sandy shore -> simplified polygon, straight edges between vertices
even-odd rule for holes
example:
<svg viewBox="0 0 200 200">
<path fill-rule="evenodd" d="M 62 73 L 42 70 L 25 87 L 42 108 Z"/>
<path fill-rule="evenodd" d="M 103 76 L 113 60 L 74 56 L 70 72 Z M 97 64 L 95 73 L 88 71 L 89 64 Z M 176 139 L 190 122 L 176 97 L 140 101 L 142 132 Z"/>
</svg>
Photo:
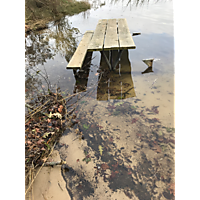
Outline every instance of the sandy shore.
<svg viewBox="0 0 200 200">
<path fill-rule="evenodd" d="M 66 185 L 64 180 L 61 174 L 61 166 L 55 166 L 53 167 L 43 167 L 42 169 L 35 180 L 33 184 L 33 194 L 32 199 L 39 200 L 49 200 L 47 199 L 55 200 L 59 199 L 60 200 L 69 200 L 71 199 L 69 195 L 65 185 Z M 49 161 L 60 161 L 60 159 L 59 152 L 56 150 L 55 149 L 49 159 Z M 28 194 L 26 199 L 29 199 Z M 36 170 L 35 175 L 37 172 Z"/>
<path fill-rule="evenodd" d="M 154 88 L 150 89 L 148 84 L 145 85 L 145 79 L 138 83 L 136 77 L 135 82 L 135 91 L 138 97 L 121 100 L 97 101 L 95 94 L 89 97 L 85 97 L 77 110 L 77 119 L 79 122 L 77 126 L 66 130 L 60 140 L 51 158 L 54 161 L 65 160 L 67 164 L 62 167 L 44 167 L 37 178 L 33 185 L 34 199 L 40 200 L 55 199 L 71 199 L 75 200 L 82 199 L 92 200 L 103 199 L 115 199 L 119 200 L 124 199 L 159 199 L 163 200 L 168 199 L 174 199 L 174 185 L 175 181 L 174 170 L 175 139 L 174 128 L 174 98 L 173 83 L 168 81 L 168 79 L 158 80 Z M 83 133 L 84 139 L 77 135 L 77 130 Z M 155 78 L 151 76 L 150 85 Z M 100 145 L 103 150 L 101 154 L 99 150 Z M 88 157 L 90 159 L 87 164 Z"/>
</svg>

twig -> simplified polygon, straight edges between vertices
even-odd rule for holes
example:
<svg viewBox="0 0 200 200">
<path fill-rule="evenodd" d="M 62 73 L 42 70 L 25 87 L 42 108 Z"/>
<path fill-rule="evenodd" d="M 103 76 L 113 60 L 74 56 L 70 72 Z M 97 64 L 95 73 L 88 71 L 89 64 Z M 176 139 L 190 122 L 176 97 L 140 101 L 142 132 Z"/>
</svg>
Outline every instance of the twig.
<svg viewBox="0 0 200 200">
<path fill-rule="evenodd" d="M 26 103 L 25 105 L 27 108 L 34 109 L 32 106 Z M 39 111 L 37 111 L 46 116 L 47 116 L 47 114 L 43 112 Z"/>
<path fill-rule="evenodd" d="M 26 117 L 29 118 L 30 118 L 35 114 L 40 111 L 43 106 L 47 104 L 50 100 L 46 101 L 43 105 L 39 106 L 39 109 L 38 107 L 31 112 L 35 111 L 35 113 L 34 113 L 29 116 Z M 28 122 L 29 119 L 28 118 L 25 122 L 25 123 Z M 38 109 L 38 110 L 37 111 L 37 109 Z"/>
<path fill-rule="evenodd" d="M 58 183 L 58 184 L 61 190 L 63 191 L 63 190 L 59 182 Z"/>
<path fill-rule="evenodd" d="M 32 170 L 32 172 L 31 176 L 32 174 L 31 178 L 33 181 L 34 175 L 34 170 Z M 32 195 L 32 200 L 34 200 L 34 199 L 33 186 L 32 187 L 32 194 L 31 197 Z"/>
<path fill-rule="evenodd" d="M 157 80 L 158 79 L 155 79 L 150 87 L 152 90 L 152 88 L 154 84 Z"/>
<path fill-rule="evenodd" d="M 46 162 L 44 166 L 48 166 L 61 165 L 66 164 L 66 161 L 60 160 L 62 161 L 50 162 Z"/>
</svg>

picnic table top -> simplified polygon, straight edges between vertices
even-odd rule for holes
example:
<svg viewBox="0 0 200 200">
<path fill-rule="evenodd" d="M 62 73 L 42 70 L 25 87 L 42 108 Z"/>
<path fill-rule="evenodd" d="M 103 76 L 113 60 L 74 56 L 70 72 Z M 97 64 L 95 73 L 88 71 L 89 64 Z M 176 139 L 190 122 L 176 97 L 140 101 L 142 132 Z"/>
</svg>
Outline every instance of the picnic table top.
<svg viewBox="0 0 200 200">
<path fill-rule="evenodd" d="M 100 20 L 99 20 L 95 30 L 92 38 L 88 46 L 88 51 L 116 50 L 121 49 L 119 50 L 128 49 L 132 49 L 136 48 L 135 44 L 130 33 L 126 19 L 102 19 Z"/>
</svg>

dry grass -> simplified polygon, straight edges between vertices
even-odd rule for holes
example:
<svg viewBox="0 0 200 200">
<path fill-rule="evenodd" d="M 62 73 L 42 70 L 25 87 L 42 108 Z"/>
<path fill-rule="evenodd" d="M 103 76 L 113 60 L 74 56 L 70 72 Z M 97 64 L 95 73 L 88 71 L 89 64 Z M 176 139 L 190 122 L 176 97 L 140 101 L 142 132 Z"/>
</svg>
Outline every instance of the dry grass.
<svg viewBox="0 0 200 200">
<path fill-rule="evenodd" d="M 26 0 L 25 3 L 25 32 L 37 30 L 47 28 L 47 23 L 51 21 L 58 20 L 64 16 L 67 15 L 71 16 L 72 15 L 85 11 L 90 8 L 90 4 L 88 2 L 84 1 L 79 2 L 72 0 L 53 0 L 55 1 L 47 0 Z"/>
</svg>

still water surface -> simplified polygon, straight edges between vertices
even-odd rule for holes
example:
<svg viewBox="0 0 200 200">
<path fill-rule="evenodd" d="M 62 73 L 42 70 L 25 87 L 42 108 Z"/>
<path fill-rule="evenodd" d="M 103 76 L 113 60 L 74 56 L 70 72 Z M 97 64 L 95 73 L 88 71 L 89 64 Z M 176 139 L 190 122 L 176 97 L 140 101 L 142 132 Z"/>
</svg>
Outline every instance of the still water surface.
<svg viewBox="0 0 200 200">
<path fill-rule="evenodd" d="M 88 90 L 95 86 L 94 90 L 81 101 L 77 108 L 77 118 L 80 123 L 79 128 L 83 133 L 85 139 L 80 141 L 74 140 L 75 136 L 73 130 L 66 130 L 60 142 L 68 147 L 67 151 L 57 146 L 61 157 L 67 161 L 69 170 L 61 171 L 71 196 L 77 199 L 174 199 L 174 89 L 174 46 L 173 23 L 173 1 L 151 1 L 117 0 L 95 1 L 89 1 L 92 6 L 90 10 L 49 24 L 49 29 L 36 33 L 32 33 L 26 37 L 26 72 L 31 74 L 33 69 L 42 71 L 47 75 L 51 85 L 59 87 L 63 93 L 73 93 Z M 75 72 L 65 68 L 77 47 L 84 33 L 88 30 L 94 30 L 99 19 L 109 19 L 111 18 L 126 18 L 131 33 L 140 31 L 141 35 L 132 37 L 136 45 L 136 49 L 125 51 L 122 56 L 120 63 L 115 72 L 109 72 L 104 59 L 99 52 L 94 52 L 92 56 L 91 65 L 80 71 Z M 31 88 L 31 85 L 46 87 L 46 80 L 35 77 L 31 79 L 27 74 L 26 79 L 26 88 Z M 153 72 L 143 73 L 148 66 L 141 60 L 154 57 Z M 87 163 L 81 160 L 90 153 L 91 161 Z M 103 147 L 103 153 L 98 147 Z"/>
</svg>

